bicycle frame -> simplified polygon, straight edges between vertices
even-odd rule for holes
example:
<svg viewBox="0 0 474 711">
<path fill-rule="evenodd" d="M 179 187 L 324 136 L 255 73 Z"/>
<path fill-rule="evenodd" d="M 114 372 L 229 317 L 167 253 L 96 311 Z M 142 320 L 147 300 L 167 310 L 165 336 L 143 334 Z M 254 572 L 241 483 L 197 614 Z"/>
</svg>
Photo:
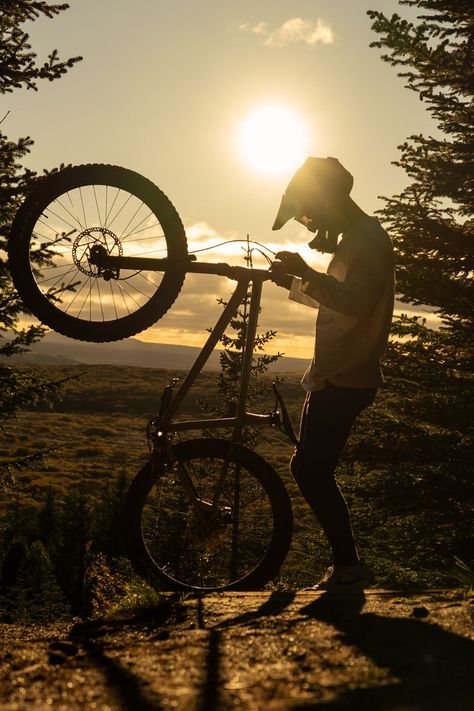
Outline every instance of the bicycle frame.
<svg viewBox="0 0 474 711">
<path fill-rule="evenodd" d="M 195 261 L 192 254 L 184 264 L 162 259 L 136 257 L 108 256 L 103 248 L 95 246 L 91 251 L 91 263 L 98 267 L 100 272 L 113 271 L 116 275 L 121 269 L 136 270 L 163 271 L 167 269 L 184 269 L 188 272 L 224 276 L 237 282 L 236 288 L 210 334 L 200 353 L 173 398 L 169 406 L 156 423 L 157 427 L 162 434 L 170 434 L 186 430 L 197 430 L 226 427 L 232 429 L 231 443 L 239 442 L 244 425 L 273 425 L 279 422 L 278 417 L 275 413 L 265 414 L 246 412 L 246 405 L 263 283 L 271 278 L 268 270 L 229 265 L 225 263 L 209 263 Z M 250 284 L 252 285 L 246 338 L 243 355 L 241 383 L 235 417 L 210 418 L 188 421 L 173 421 L 184 398 L 202 370 L 244 297 Z"/>
</svg>

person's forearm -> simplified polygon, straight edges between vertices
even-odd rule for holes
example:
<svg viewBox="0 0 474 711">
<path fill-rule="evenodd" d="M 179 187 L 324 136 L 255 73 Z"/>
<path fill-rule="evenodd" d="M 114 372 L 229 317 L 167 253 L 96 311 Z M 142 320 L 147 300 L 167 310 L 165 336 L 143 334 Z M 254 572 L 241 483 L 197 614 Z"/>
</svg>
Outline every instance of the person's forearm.
<svg viewBox="0 0 474 711">
<path fill-rule="evenodd" d="M 349 315 L 360 316 L 369 316 L 378 297 L 378 285 L 371 283 L 369 279 L 363 275 L 350 278 L 342 282 L 337 280 L 334 276 L 318 272 L 308 267 L 302 279 L 301 291 L 320 303 L 335 311 Z"/>
<path fill-rule="evenodd" d="M 293 281 L 293 276 L 288 274 L 285 274 L 281 279 L 280 283 L 278 285 L 288 290 L 288 292 L 291 288 Z"/>
</svg>

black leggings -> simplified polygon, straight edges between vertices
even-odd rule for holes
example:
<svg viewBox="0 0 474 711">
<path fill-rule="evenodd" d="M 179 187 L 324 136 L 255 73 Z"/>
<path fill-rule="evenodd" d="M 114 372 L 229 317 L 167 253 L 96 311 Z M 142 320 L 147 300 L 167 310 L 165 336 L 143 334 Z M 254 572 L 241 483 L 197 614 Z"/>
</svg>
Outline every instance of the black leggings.
<svg viewBox="0 0 474 711">
<path fill-rule="evenodd" d="M 377 389 L 364 389 L 339 387 L 328 383 L 323 390 L 308 393 L 302 412 L 300 431 L 300 440 L 290 464 L 291 472 L 303 495 L 315 514 L 323 529 L 332 549 L 333 561 L 335 565 L 353 565 L 359 561 L 352 530 L 348 507 L 335 479 L 334 472 L 355 420 L 359 413 L 373 402 Z"/>
</svg>

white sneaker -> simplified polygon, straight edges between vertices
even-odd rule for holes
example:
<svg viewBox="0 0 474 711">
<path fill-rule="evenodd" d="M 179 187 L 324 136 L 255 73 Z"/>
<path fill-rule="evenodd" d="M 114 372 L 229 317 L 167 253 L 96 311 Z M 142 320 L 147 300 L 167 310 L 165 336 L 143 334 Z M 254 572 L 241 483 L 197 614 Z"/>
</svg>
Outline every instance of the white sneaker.
<svg viewBox="0 0 474 711">
<path fill-rule="evenodd" d="M 319 591 L 329 591 L 333 592 L 338 591 L 342 592 L 361 591 L 375 582 L 374 576 L 368 567 L 360 563 L 352 566 L 330 566 L 321 580 L 313 586 L 307 589 Z"/>
</svg>

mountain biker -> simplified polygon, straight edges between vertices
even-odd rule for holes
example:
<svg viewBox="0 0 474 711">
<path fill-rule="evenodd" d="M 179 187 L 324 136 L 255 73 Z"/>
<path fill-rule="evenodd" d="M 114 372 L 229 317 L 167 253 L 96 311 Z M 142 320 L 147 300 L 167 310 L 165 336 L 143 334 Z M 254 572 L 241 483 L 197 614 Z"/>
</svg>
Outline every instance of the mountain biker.
<svg viewBox="0 0 474 711">
<path fill-rule="evenodd" d="M 291 471 L 303 495 L 321 524 L 331 548 L 332 562 L 323 578 L 313 589 L 333 591 L 338 590 L 362 589 L 374 582 L 372 573 L 361 561 L 355 544 L 348 507 L 335 479 L 335 470 L 356 417 L 373 402 L 378 387 L 383 382 L 380 361 L 387 344 L 394 304 L 394 260 L 392 243 L 377 219 L 366 214 L 350 197 L 353 181 L 352 175 L 334 158 L 314 158 L 310 157 L 293 176 L 282 199 L 273 227 L 277 231 L 290 219 L 295 219 L 316 235 L 308 244 L 311 248 L 333 254 L 326 274 L 312 269 L 297 252 L 279 251 L 271 268 L 273 282 L 290 290 L 289 297 L 317 308 L 315 349 L 313 359 L 301 382 L 307 393 L 301 416 L 299 443 L 291 460 Z"/>
</svg>

